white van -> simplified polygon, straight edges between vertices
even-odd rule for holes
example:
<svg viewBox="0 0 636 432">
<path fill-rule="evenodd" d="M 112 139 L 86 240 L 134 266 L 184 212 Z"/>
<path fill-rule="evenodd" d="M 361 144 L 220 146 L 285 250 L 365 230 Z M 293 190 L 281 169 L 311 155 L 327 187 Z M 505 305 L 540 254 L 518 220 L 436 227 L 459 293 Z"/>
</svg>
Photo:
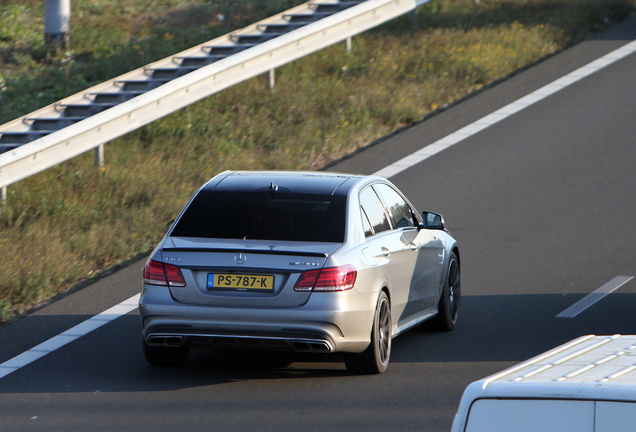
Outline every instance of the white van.
<svg viewBox="0 0 636 432">
<path fill-rule="evenodd" d="M 589 335 L 577 339 L 499 373 L 471 384 L 465 389 L 452 427 L 452 432 L 636 432 L 636 335 L 593 336 Z"/>
</svg>

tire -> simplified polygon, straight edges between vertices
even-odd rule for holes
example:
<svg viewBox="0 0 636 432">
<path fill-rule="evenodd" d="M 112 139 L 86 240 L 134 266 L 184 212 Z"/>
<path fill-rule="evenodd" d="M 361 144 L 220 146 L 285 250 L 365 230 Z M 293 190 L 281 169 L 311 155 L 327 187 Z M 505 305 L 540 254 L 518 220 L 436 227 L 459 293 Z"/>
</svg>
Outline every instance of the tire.
<svg viewBox="0 0 636 432">
<path fill-rule="evenodd" d="M 375 311 L 370 345 L 361 353 L 345 353 L 345 365 L 349 371 L 358 374 L 378 374 L 382 373 L 387 369 L 389 361 L 391 349 L 391 310 L 389 301 L 385 292 L 381 292 Z"/>
<path fill-rule="evenodd" d="M 451 252 L 449 259 L 448 267 L 445 278 L 444 285 L 438 306 L 438 314 L 434 317 L 432 323 L 437 331 L 452 331 L 456 324 L 458 316 L 461 297 L 461 283 L 459 262 L 455 254 Z"/>
<path fill-rule="evenodd" d="M 152 346 L 147 344 L 145 340 L 142 340 L 143 344 L 143 350 L 146 361 L 151 365 L 156 366 L 183 366 L 186 362 L 188 358 L 190 349 L 189 346 L 174 347 Z"/>
</svg>

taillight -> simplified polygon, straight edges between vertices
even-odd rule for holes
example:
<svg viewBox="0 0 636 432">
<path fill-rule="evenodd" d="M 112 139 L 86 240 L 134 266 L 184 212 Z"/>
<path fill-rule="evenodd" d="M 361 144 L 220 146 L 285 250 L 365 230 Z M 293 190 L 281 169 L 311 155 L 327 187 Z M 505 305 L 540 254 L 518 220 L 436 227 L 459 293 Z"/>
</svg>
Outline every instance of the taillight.
<svg viewBox="0 0 636 432">
<path fill-rule="evenodd" d="M 167 282 L 164 271 L 162 263 L 153 260 L 149 260 L 144 268 L 143 273 L 143 279 L 146 284 L 155 285 L 162 285 L 167 286 Z"/>
<path fill-rule="evenodd" d="M 353 288 L 357 275 L 357 271 L 351 264 L 337 267 L 327 268 L 320 270 L 310 270 L 302 273 L 299 278 L 294 287 L 294 291 L 344 291 Z"/>
<path fill-rule="evenodd" d="M 294 287 L 294 291 L 311 291 L 313 288 L 318 277 L 321 271 L 319 270 L 311 270 L 302 273 L 296 283 Z"/>
<path fill-rule="evenodd" d="M 184 287 L 186 284 L 182 273 L 179 267 L 172 265 L 159 262 L 153 260 L 149 260 L 146 265 L 143 271 L 143 278 L 145 283 L 151 285 L 155 285 L 177 287 Z"/>
<path fill-rule="evenodd" d="M 180 268 L 176 266 L 168 264 L 164 264 L 164 269 L 167 280 L 169 286 L 174 287 L 183 287 L 186 285 L 185 280 Z"/>
</svg>

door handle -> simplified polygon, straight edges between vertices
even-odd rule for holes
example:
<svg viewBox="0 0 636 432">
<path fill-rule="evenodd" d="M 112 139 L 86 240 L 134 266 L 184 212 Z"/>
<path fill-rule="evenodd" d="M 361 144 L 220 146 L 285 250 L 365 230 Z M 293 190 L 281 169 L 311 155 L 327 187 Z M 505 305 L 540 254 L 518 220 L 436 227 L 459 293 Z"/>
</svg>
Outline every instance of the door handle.
<svg viewBox="0 0 636 432">
<path fill-rule="evenodd" d="M 380 252 L 379 256 L 383 256 L 388 258 L 391 254 L 391 252 L 388 248 L 384 247 L 381 247 L 381 254 Z"/>
<path fill-rule="evenodd" d="M 409 246 L 413 251 L 417 251 L 419 248 L 417 244 L 413 242 L 411 242 L 410 241 Z"/>
</svg>

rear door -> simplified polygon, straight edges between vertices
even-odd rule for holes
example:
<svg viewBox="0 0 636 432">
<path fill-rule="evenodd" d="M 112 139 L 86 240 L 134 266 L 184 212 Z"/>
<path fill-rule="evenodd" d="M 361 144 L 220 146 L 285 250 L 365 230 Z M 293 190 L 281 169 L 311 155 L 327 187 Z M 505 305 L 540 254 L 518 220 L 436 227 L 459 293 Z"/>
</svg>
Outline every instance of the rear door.
<svg viewBox="0 0 636 432">
<path fill-rule="evenodd" d="M 399 233 L 402 252 L 400 259 L 408 263 L 410 271 L 409 280 L 405 281 L 409 293 L 407 303 L 402 318 L 408 318 L 435 304 L 434 300 L 437 296 L 438 286 L 438 243 L 428 230 L 417 228 L 419 221 L 415 215 L 415 211 L 395 189 L 386 184 L 378 183 L 373 186 L 383 202 L 389 216 L 393 229 Z"/>
<path fill-rule="evenodd" d="M 360 200 L 362 217 L 365 222 L 366 240 L 372 251 L 377 263 L 381 266 L 383 271 L 391 286 L 391 296 L 392 314 L 397 317 L 401 317 L 409 299 L 409 288 L 413 267 L 413 261 L 410 256 L 411 251 L 401 232 L 392 228 L 389 218 L 385 208 L 373 187 L 369 186 L 360 192 Z"/>
</svg>

